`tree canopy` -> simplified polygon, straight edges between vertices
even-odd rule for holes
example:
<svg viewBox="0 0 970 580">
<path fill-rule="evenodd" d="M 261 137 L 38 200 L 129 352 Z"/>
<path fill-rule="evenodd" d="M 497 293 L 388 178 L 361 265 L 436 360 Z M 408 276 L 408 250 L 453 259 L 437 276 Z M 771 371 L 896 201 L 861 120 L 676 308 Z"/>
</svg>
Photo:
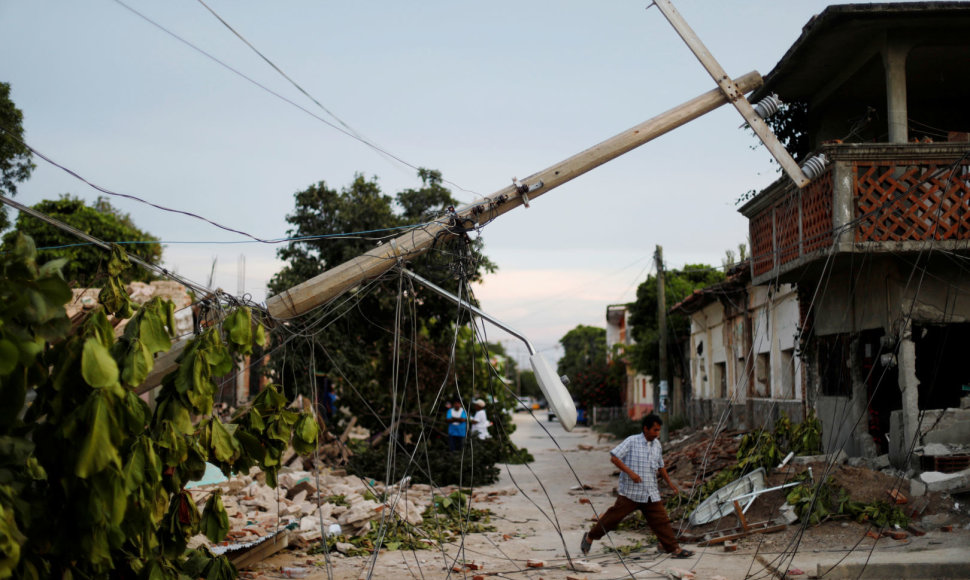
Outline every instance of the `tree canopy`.
<svg viewBox="0 0 970 580">
<path fill-rule="evenodd" d="M 31 161 L 31 152 L 23 143 L 23 115 L 10 98 L 10 84 L 0 82 L 0 195 L 12 196 L 17 193 L 16 185 L 29 177 L 35 166 Z M 8 228 L 9 222 L 5 205 L 1 205 L 0 210 L 0 232 Z"/>
<path fill-rule="evenodd" d="M 579 325 L 566 333 L 559 341 L 563 347 L 564 353 L 557 366 L 557 373 L 572 378 L 591 367 L 600 363 L 606 364 L 606 330 L 603 328 L 585 325 Z"/>
<path fill-rule="evenodd" d="M 86 205 L 82 199 L 63 194 L 58 200 L 43 200 L 31 207 L 36 210 L 107 242 L 135 242 L 124 244 L 125 251 L 153 264 L 161 261 L 162 249 L 157 238 L 135 226 L 130 216 L 113 207 L 106 198 L 100 197 L 91 205 Z M 31 237 L 38 248 L 38 255 L 42 260 L 67 259 L 62 271 L 68 283 L 80 287 L 99 287 L 103 285 L 108 275 L 105 268 L 107 253 L 97 246 L 83 244 L 73 235 L 27 214 L 21 212 L 16 220 L 16 231 Z M 145 269 L 131 268 L 123 272 L 120 280 L 125 283 L 133 281 L 150 281 L 155 277 Z M 12 233 L 5 236 L 4 247 L 13 243 L 14 237 Z"/>
<path fill-rule="evenodd" d="M 640 372 L 657 378 L 659 371 L 659 347 L 658 300 L 657 277 L 651 274 L 638 288 L 636 301 L 630 305 L 630 323 L 636 344 L 632 348 L 631 362 Z M 665 270 L 665 303 L 668 310 L 696 290 L 724 281 L 725 275 L 721 270 L 704 264 L 688 264 L 681 270 Z M 681 314 L 668 313 L 667 318 L 668 367 L 672 373 L 680 375 L 682 354 L 677 348 L 677 344 L 689 338 L 689 318 Z"/>
<path fill-rule="evenodd" d="M 215 556 L 203 548 L 187 550 L 189 539 L 202 532 L 215 544 L 225 539 L 230 521 L 218 491 L 210 495 L 201 513 L 185 484 L 203 478 L 208 461 L 225 473 L 245 473 L 257 465 L 274 488 L 283 453 L 290 445 L 303 456 L 318 448 L 317 418 L 288 410 L 284 397 L 271 384 L 226 423 L 212 411 L 217 381 L 266 339 L 263 330 L 246 306 L 223 312 L 222 324 L 210 326 L 187 342 L 177 360 L 178 368 L 163 377 L 154 409 L 134 393 L 154 369 L 155 355 L 170 351 L 175 332 L 174 303 L 155 298 L 133 311 L 127 295 L 110 292 L 121 283 L 113 277 L 101 293 L 98 306 L 70 321 L 64 308 L 72 292 L 60 274 L 66 259 L 39 263 L 31 238 L 18 234 L 0 256 L 0 412 L 0 578 L 198 578 L 227 579 L 236 577 L 236 570 L 225 556 Z M 107 258 L 113 275 L 127 268 L 127 256 L 115 247 Z M 108 317 L 130 318 L 119 337 Z"/>
<path fill-rule="evenodd" d="M 473 369 L 486 358 L 480 340 L 465 326 L 469 317 L 450 301 L 390 271 L 379 280 L 362 282 L 359 292 L 352 291 L 326 308 L 309 314 L 276 331 L 276 342 L 284 346 L 273 356 L 272 365 L 290 391 L 311 394 L 315 377 L 324 377 L 334 385 L 342 405 L 352 409 L 360 424 L 377 433 L 388 431 L 394 416 L 402 436 L 417 438 L 434 421 L 443 419 L 442 402 L 455 397 L 458 389 L 465 400 L 473 395 L 502 397 L 506 389 L 493 373 Z M 294 239 L 277 252 L 287 265 L 270 280 L 269 291 L 276 294 L 367 251 L 380 239 L 401 235 L 399 228 L 443 218 L 456 203 L 437 171 L 421 170 L 422 188 L 404 190 L 392 197 L 383 193 L 376 179 L 357 175 L 351 184 L 337 191 L 323 181 L 295 194 L 295 211 L 286 218 L 292 227 L 287 233 Z M 462 236 L 438 244 L 431 250 L 406 265 L 437 285 L 474 303 L 467 286 L 495 267 L 481 254 L 482 242 Z M 312 336 L 292 340 L 298 325 L 313 329 Z"/>
</svg>

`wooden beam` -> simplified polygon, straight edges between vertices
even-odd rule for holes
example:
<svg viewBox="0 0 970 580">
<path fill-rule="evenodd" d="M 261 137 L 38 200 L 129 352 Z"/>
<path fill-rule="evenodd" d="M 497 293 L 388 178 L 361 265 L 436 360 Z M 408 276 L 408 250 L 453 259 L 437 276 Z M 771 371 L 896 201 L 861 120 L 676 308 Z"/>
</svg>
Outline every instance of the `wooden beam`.
<svg viewBox="0 0 970 580">
<path fill-rule="evenodd" d="M 802 188 L 810 181 L 804 174 L 801 169 L 767 125 L 756 112 L 744 96 L 744 92 L 737 85 L 727 74 L 714 57 L 669 0 L 653 0 L 656 5 L 695 55 L 733 105 L 744 118 L 766 147 L 798 187 Z"/>
<path fill-rule="evenodd" d="M 462 208 L 457 213 L 458 223 L 465 226 L 477 225 L 482 220 L 491 220 L 613 159 L 727 103 L 729 99 L 718 89 L 703 94 L 523 180 L 520 187 L 510 185 L 483 199 Z M 334 267 L 311 279 L 267 299 L 267 308 L 272 317 L 283 318 L 298 316 L 326 303 L 357 285 L 363 280 L 377 276 L 390 269 L 400 259 L 410 259 L 428 250 L 436 238 L 458 235 L 452 223 L 437 223 L 406 233 L 355 258 Z M 738 91 L 746 93 L 760 86 L 763 80 L 758 72 L 752 72 L 741 77 L 734 83 Z"/>
</svg>

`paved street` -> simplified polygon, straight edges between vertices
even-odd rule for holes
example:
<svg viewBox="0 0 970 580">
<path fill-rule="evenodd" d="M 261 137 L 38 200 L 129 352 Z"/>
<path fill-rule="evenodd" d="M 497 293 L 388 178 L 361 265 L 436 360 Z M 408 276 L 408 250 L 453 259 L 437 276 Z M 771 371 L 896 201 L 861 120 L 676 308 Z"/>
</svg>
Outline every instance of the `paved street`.
<svg viewBox="0 0 970 580">
<path fill-rule="evenodd" d="M 478 491 L 475 507 L 492 509 L 497 532 L 467 535 L 463 541 L 438 550 L 417 552 L 382 552 L 374 564 L 372 578 L 470 578 L 478 574 L 502 578 L 554 579 L 577 578 L 663 578 L 672 569 L 693 570 L 698 580 L 721 577 L 730 579 L 774 577 L 772 570 L 801 569 L 807 577 L 827 569 L 826 578 L 856 578 L 865 563 L 865 578 L 937 578 L 970 576 L 970 550 L 966 549 L 968 532 L 959 530 L 946 534 L 934 530 L 922 537 L 911 537 L 905 542 L 883 539 L 874 545 L 870 540 L 853 551 L 850 546 L 837 546 L 824 550 L 799 550 L 793 557 L 782 554 L 783 547 L 753 540 L 743 543 L 738 552 L 728 553 L 719 548 L 693 548 L 697 556 L 686 560 L 673 560 L 657 552 L 655 545 L 643 546 L 651 536 L 641 531 L 616 531 L 595 544 L 587 560 L 598 568 L 598 572 L 569 570 L 569 558 L 581 558 L 578 547 L 582 531 L 588 528 L 596 514 L 604 511 L 613 503 L 616 478 L 608 453 L 616 441 L 600 440 L 592 430 L 581 426 L 567 434 L 557 421 L 549 422 L 545 412 L 535 412 L 535 419 L 522 411 L 513 417 L 517 428 L 512 440 L 529 449 L 536 459 L 532 464 L 505 466 L 499 482 Z M 333 579 L 366 577 L 371 567 L 371 558 L 333 558 Z M 482 566 L 481 570 L 452 572 L 454 565 L 472 561 Z M 528 561 L 542 561 L 543 568 L 528 568 Z M 328 578 L 326 572 L 307 577 Z M 625 555 L 607 551 L 611 547 Z M 589 488 L 580 491 L 580 483 Z"/>
</svg>

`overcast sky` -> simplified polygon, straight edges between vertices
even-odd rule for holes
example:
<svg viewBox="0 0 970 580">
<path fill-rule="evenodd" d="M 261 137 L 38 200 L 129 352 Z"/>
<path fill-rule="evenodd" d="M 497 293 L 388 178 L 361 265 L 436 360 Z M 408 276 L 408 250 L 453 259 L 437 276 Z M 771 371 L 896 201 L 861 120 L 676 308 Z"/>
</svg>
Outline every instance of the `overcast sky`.
<svg viewBox="0 0 970 580">
<path fill-rule="evenodd" d="M 478 3 L 446 1 L 246 1 L 206 0 L 206 4 L 332 113 L 368 140 L 411 165 L 441 170 L 459 200 L 469 202 L 549 166 L 716 86 L 658 9 L 644 1 L 500 0 Z M 420 184 L 413 169 L 351 138 L 229 70 L 133 13 L 126 5 L 271 90 L 332 123 L 337 123 L 238 39 L 197 0 L 52 2 L 0 0 L 0 80 L 12 84 L 12 98 L 22 110 L 28 144 L 98 185 L 202 216 L 262 238 L 284 237 L 294 193 L 322 180 L 339 189 L 359 173 L 377 178 L 387 194 Z M 505 215 L 481 231 L 488 255 L 500 268 L 475 290 L 484 310 L 523 332 L 554 362 L 558 338 L 578 324 L 604 325 L 606 305 L 631 301 L 651 267 L 655 245 L 663 245 L 667 269 L 698 262 L 720 265 L 726 250 L 746 241 L 747 226 L 734 201 L 748 190 L 762 188 L 779 176 L 767 153 L 740 125 L 742 119 L 732 107 L 721 108 Z M 769 73 L 812 16 L 834 2 L 675 0 L 676 6 L 729 74 Z M 165 242 L 165 266 L 204 285 L 216 260 L 213 285 L 263 301 L 267 279 L 281 267 L 273 246 L 250 242 L 196 220 L 115 197 L 111 202 Z M 93 201 L 100 193 L 40 159 L 31 179 L 19 187 L 18 202 L 29 204 L 68 193 Z M 511 351 L 525 352 L 510 338 Z"/>
</svg>

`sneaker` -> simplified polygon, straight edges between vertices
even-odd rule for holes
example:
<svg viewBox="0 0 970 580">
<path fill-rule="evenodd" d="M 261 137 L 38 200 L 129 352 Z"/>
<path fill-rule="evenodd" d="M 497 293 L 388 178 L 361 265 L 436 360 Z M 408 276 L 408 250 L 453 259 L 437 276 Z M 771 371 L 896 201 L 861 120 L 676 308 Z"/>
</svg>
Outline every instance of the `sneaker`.
<svg viewBox="0 0 970 580">
<path fill-rule="evenodd" d="M 580 548 L 581 551 L 584 556 L 588 554 L 591 548 L 592 542 L 588 537 L 587 533 L 584 533 L 581 541 Z"/>
</svg>

